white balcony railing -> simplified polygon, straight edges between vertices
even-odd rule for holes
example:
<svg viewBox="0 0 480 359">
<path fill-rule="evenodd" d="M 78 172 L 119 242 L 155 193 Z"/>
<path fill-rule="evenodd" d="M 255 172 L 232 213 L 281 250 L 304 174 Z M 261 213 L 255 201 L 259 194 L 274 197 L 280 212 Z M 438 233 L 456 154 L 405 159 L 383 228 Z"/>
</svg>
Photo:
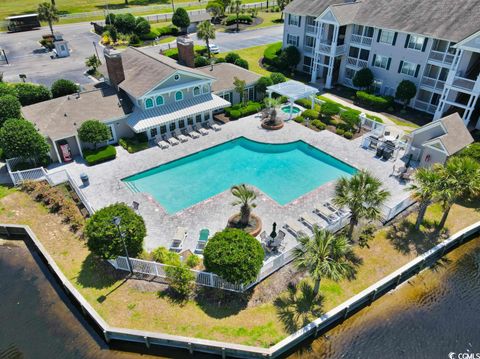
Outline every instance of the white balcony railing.
<svg viewBox="0 0 480 359">
<path fill-rule="evenodd" d="M 429 55 L 428 61 L 429 60 L 450 65 L 453 63 L 454 55 L 447 52 L 441 52 L 433 50 L 432 50 Z"/>
<path fill-rule="evenodd" d="M 324 54 L 330 55 L 332 48 L 331 44 L 324 42 L 320 42 L 318 51 Z M 336 46 L 334 54 L 334 56 L 337 56 L 345 54 L 346 50 L 346 45 L 344 44 L 342 45 L 340 45 Z"/>
<path fill-rule="evenodd" d="M 372 38 L 371 37 L 361 36 L 363 35 L 352 34 L 351 37 L 351 43 L 353 43 L 366 46 L 371 46 L 372 42 Z"/>
<path fill-rule="evenodd" d="M 306 31 L 307 33 L 316 34 L 317 30 L 317 27 L 314 25 L 308 25 L 307 23 L 306 27 Z"/>
<path fill-rule="evenodd" d="M 437 109 L 437 105 L 431 104 L 421 100 L 417 100 L 415 101 L 415 105 L 414 107 L 419 110 L 422 111 L 429 113 L 435 113 L 436 109 Z"/>
<path fill-rule="evenodd" d="M 421 81 L 421 86 L 426 87 L 437 90 L 442 91 L 445 85 L 445 81 L 444 81 L 437 79 L 424 76 Z"/>
<path fill-rule="evenodd" d="M 367 61 L 360 59 L 349 57 L 347 59 L 347 65 L 351 67 L 360 68 L 364 68 L 368 67 L 368 61 Z"/>
<path fill-rule="evenodd" d="M 473 80 L 467 79 L 460 76 L 455 76 L 453 80 L 452 86 L 457 88 L 469 91 L 471 91 L 474 89 L 475 85 L 475 81 Z"/>
</svg>

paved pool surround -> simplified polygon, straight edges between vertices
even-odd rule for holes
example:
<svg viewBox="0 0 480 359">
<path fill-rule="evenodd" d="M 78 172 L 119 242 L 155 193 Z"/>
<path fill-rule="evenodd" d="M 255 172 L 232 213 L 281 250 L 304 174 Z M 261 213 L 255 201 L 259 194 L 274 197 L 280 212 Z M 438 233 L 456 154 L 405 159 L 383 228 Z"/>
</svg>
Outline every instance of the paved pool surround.
<svg viewBox="0 0 480 359">
<path fill-rule="evenodd" d="M 359 170 L 366 169 L 380 179 L 386 188 L 392 193 L 387 205 L 392 206 L 407 198 L 406 185 L 391 176 L 394 163 L 390 161 L 385 162 L 374 157 L 375 153 L 361 148 L 361 138 L 348 140 L 328 131 L 317 132 L 290 121 L 279 131 L 270 131 L 262 129 L 259 115 L 253 115 L 221 126 L 222 130 L 218 132 L 211 131 L 208 135 L 163 150 L 155 147 L 132 154 L 117 146 L 117 159 L 88 168 L 81 158 L 71 163 L 52 168 L 50 172 L 63 169 L 67 169 L 77 184 L 81 186 L 80 173 L 87 173 L 90 178 L 90 185 L 82 189 L 86 197 L 95 210 L 117 202 L 124 202 L 130 205 L 134 200 L 140 203 L 139 212 L 145 220 L 147 227 L 147 235 L 144 248 L 151 250 L 159 246 L 169 246 L 178 226 L 187 227 L 188 233 L 183 248 L 193 250 L 199 237 L 199 233 L 202 228 L 208 228 L 212 234 L 225 228 L 228 218 L 239 210 L 231 205 L 233 198 L 229 190 L 223 192 L 171 215 L 150 195 L 143 193 L 134 193 L 125 184 L 122 179 L 237 138 L 242 137 L 260 142 L 276 144 L 303 141 Z M 334 188 L 334 181 L 330 181 L 282 206 L 258 189 L 255 212 L 262 220 L 264 230 L 270 231 L 274 221 L 281 227 L 287 219 L 296 221 L 302 213 L 312 212 L 314 206 L 332 197 Z M 295 238 L 288 233 L 286 240 L 286 250 L 297 244 Z"/>
</svg>

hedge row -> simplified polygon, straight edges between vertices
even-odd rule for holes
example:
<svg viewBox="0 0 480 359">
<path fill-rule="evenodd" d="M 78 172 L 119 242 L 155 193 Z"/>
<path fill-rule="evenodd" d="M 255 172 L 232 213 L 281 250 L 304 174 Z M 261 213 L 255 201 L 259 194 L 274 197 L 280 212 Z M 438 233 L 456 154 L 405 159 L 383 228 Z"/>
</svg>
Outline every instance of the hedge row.
<svg viewBox="0 0 480 359">
<path fill-rule="evenodd" d="M 253 22 L 253 18 L 249 15 L 240 14 L 238 17 L 238 21 L 239 23 L 250 24 Z M 237 22 L 237 16 L 235 15 L 230 15 L 225 19 L 225 23 L 227 26 L 238 23 Z"/>
<path fill-rule="evenodd" d="M 225 113 L 232 119 L 236 119 L 254 114 L 258 112 L 263 108 L 262 104 L 257 102 L 249 101 L 246 106 L 242 106 L 241 104 L 237 104 L 228 108 L 225 109 Z"/>
<path fill-rule="evenodd" d="M 135 136 L 131 138 L 121 138 L 118 142 L 120 146 L 121 146 L 130 153 L 134 153 L 148 148 L 149 147 L 148 140 L 147 136 L 143 133 L 142 134 L 138 134 Z"/>
<path fill-rule="evenodd" d="M 97 164 L 111 160 L 116 158 L 116 150 L 114 146 L 109 145 L 96 150 L 92 150 L 88 149 L 83 150 L 84 156 L 86 161 L 89 166 Z"/>
<path fill-rule="evenodd" d="M 163 56 L 164 55 L 171 58 L 178 60 L 178 49 L 176 48 L 172 48 L 163 52 Z M 207 50 L 206 46 L 195 45 L 194 48 L 195 54 L 200 56 L 206 54 Z"/>
<path fill-rule="evenodd" d="M 278 62 L 278 57 L 282 49 L 282 42 L 278 42 L 271 45 L 266 48 L 264 52 L 264 56 L 263 60 L 266 64 L 274 66 L 276 66 Z"/>
<path fill-rule="evenodd" d="M 379 110 L 384 110 L 391 106 L 393 102 L 393 97 L 389 96 L 378 96 L 368 93 L 364 91 L 357 91 L 356 94 L 357 101 L 363 105 Z"/>
</svg>

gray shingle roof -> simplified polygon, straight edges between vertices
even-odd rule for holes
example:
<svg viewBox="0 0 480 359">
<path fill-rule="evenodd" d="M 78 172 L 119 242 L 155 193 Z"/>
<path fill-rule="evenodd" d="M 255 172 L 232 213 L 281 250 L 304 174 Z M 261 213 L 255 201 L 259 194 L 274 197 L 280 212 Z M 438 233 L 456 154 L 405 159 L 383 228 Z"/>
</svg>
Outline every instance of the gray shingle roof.
<svg viewBox="0 0 480 359">
<path fill-rule="evenodd" d="M 207 75 L 215 77 L 216 81 L 212 85 L 212 92 L 219 92 L 227 90 L 230 90 L 234 88 L 234 78 L 237 77 L 242 80 L 246 81 L 246 84 L 249 85 L 254 84 L 262 76 L 260 75 L 230 63 L 219 63 L 214 65 L 212 70 L 211 66 L 207 66 L 198 68 L 196 69 Z"/>
<path fill-rule="evenodd" d="M 285 8 L 285 12 L 318 17 L 328 6 L 336 4 L 340 6 L 333 6 L 335 15 L 343 24 L 352 23 L 401 31 L 421 34 L 431 37 L 458 42 L 480 30 L 480 22 L 478 18 L 480 6 L 480 0 L 368 0 L 364 0 L 340 5 L 341 1 L 317 0 L 295 0 Z"/>
</svg>

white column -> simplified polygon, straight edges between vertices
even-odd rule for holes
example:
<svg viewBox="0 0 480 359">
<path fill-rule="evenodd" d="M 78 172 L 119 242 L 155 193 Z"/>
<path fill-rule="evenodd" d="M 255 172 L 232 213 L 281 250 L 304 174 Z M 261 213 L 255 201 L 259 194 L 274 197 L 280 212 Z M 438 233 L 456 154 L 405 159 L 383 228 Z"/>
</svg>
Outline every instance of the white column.
<svg viewBox="0 0 480 359">
<path fill-rule="evenodd" d="M 333 25 L 333 30 L 334 28 L 329 58 L 329 61 L 327 75 L 325 86 L 328 89 L 332 87 L 333 76 L 333 72 L 335 60 L 337 41 L 339 29 L 338 25 Z"/>
<path fill-rule="evenodd" d="M 79 149 L 80 154 L 83 158 L 83 153 L 80 141 L 77 135 L 74 136 Z"/>
<path fill-rule="evenodd" d="M 316 25 L 317 29 L 316 34 L 315 47 L 312 61 L 312 65 L 311 82 L 314 83 L 316 82 L 318 74 L 318 64 L 320 55 L 318 51 L 320 46 L 321 40 L 323 33 L 323 23 L 321 22 L 317 22 Z"/>
<path fill-rule="evenodd" d="M 52 140 L 53 147 L 58 159 L 59 163 L 63 163 L 61 156 L 60 156 L 58 151 L 57 146 L 56 140 Z"/>
</svg>

